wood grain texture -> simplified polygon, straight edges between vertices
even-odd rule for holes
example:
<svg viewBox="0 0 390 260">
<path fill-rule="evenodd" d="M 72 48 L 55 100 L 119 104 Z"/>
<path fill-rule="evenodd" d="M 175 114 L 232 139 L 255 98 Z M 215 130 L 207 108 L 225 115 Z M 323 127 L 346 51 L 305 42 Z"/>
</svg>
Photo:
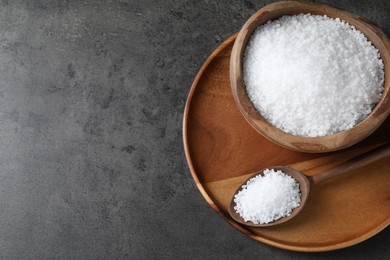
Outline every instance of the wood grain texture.
<svg viewBox="0 0 390 260">
<path fill-rule="evenodd" d="M 254 14 L 245 24 L 240 31 L 235 42 L 232 52 L 230 63 L 230 76 L 232 92 L 240 112 L 245 118 L 258 132 L 274 142 L 284 147 L 298 151 L 318 153 L 339 150 L 350 146 L 362 140 L 368 136 L 382 124 L 390 112 L 390 41 L 384 32 L 371 22 L 361 17 L 333 7 L 324 4 L 314 3 L 304 3 L 291 1 L 272 3 L 264 7 Z M 285 15 L 296 15 L 294 14 L 309 13 L 317 15 L 326 15 L 332 18 L 340 18 L 359 29 L 377 48 L 385 65 L 385 78 L 384 91 L 381 99 L 372 111 L 368 117 L 351 129 L 331 135 L 320 137 L 302 137 L 289 134 L 277 128 L 267 121 L 256 109 L 248 98 L 245 85 L 244 86 L 242 67 L 244 51 L 247 43 L 255 29 L 260 25 Z"/>
<path fill-rule="evenodd" d="M 247 228 L 232 220 L 227 211 L 231 196 L 239 185 L 252 173 L 271 165 L 288 165 L 310 176 L 316 175 L 369 150 L 388 140 L 390 131 L 390 121 L 388 120 L 377 130 L 365 140 L 345 150 L 323 154 L 303 153 L 283 148 L 271 142 L 258 133 L 250 126 L 237 109 L 230 87 L 229 78 L 229 62 L 231 50 L 236 36 L 235 34 L 212 53 L 198 73 L 191 88 L 185 108 L 183 124 L 183 139 L 187 161 L 193 178 L 203 196 L 212 208 L 232 226 L 256 240 L 277 247 L 297 251 L 326 251 L 350 246 L 365 240 L 379 232 L 390 224 L 390 159 L 386 158 L 376 163 L 348 173 L 313 189 L 304 210 L 294 219 L 279 226 L 264 228 Z"/>
</svg>

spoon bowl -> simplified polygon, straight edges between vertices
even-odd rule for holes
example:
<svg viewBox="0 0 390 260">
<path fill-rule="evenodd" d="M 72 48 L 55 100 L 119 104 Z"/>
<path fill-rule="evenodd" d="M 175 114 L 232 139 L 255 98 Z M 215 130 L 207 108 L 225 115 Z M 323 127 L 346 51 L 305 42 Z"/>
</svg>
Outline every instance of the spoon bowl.
<svg viewBox="0 0 390 260">
<path fill-rule="evenodd" d="M 293 209 L 290 215 L 279 219 L 269 223 L 263 224 L 255 224 L 251 222 L 247 222 L 235 211 L 234 206 L 235 206 L 234 197 L 238 192 L 242 190 L 242 185 L 235 191 L 229 206 L 228 210 L 231 217 L 236 221 L 247 226 L 258 227 L 274 226 L 285 222 L 296 216 L 303 208 L 308 198 L 310 190 L 310 180 L 305 175 L 298 171 L 290 167 L 286 166 L 273 166 L 268 168 L 263 169 L 260 171 L 253 174 L 243 182 L 243 184 L 247 183 L 249 179 L 250 179 L 258 175 L 263 175 L 263 171 L 267 169 L 274 169 L 275 171 L 280 170 L 294 179 L 299 183 L 299 185 L 301 196 L 301 202 L 299 207 Z"/>
<path fill-rule="evenodd" d="M 267 169 L 274 169 L 275 171 L 279 170 L 293 178 L 299 183 L 301 198 L 300 206 L 292 210 L 291 214 L 289 216 L 283 217 L 272 222 L 264 224 L 256 224 L 252 222 L 246 221 L 238 214 L 234 208 L 236 204 L 233 199 L 237 193 L 242 190 L 242 186 L 247 183 L 248 180 L 259 174 L 263 176 L 264 169 L 253 174 L 242 183 L 234 193 L 229 204 L 228 211 L 231 217 L 237 222 L 244 225 L 254 227 L 265 227 L 278 225 L 288 221 L 298 215 L 304 207 L 309 197 L 309 194 L 312 186 L 316 186 L 345 172 L 351 171 L 370 164 L 374 162 L 385 158 L 390 157 L 390 144 L 386 143 L 374 149 L 355 158 L 353 158 L 325 172 L 312 176 L 307 176 L 300 172 L 288 166 L 273 166 L 265 168 Z"/>
</svg>

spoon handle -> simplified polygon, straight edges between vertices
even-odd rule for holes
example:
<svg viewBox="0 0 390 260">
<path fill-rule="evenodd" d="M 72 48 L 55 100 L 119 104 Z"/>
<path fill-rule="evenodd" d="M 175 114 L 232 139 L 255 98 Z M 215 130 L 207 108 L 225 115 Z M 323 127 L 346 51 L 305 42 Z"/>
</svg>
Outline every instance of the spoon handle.
<svg viewBox="0 0 390 260">
<path fill-rule="evenodd" d="M 390 157 L 390 143 L 388 144 L 382 145 L 366 153 L 362 154 L 343 163 L 329 170 L 316 175 L 311 177 L 311 180 L 314 185 L 317 185 L 341 174 L 345 172 L 357 169 L 363 167 L 381 159 L 388 157 Z"/>
</svg>

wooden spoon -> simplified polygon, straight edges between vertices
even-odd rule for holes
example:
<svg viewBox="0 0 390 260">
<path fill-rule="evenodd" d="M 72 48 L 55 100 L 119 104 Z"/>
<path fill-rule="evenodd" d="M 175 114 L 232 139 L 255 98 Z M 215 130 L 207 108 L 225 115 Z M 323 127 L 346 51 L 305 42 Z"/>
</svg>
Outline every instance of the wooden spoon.
<svg viewBox="0 0 390 260">
<path fill-rule="evenodd" d="M 292 210 L 291 216 L 287 216 L 266 224 L 255 224 L 252 222 L 245 222 L 243 218 L 235 211 L 234 207 L 236 204 L 234 201 L 234 196 L 242 189 L 242 185 L 246 184 L 248 180 L 259 174 L 263 176 L 264 169 L 252 175 L 241 184 L 232 197 L 228 210 L 232 218 L 236 221 L 244 225 L 254 227 L 264 227 L 277 225 L 285 222 L 296 216 L 304 207 L 309 196 L 311 186 L 318 185 L 345 172 L 360 168 L 379 160 L 390 156 L 390 144 L 386 144 L 345 162 L 325 172 L 312 176 L 307 176 L 300 172 L 288 166 L 274 166 L 266 168 L 267 169 L 281 170 L 281 171 L 295 179 L 300 184 L 301 200 L 300 206 Z"/>
</svg>

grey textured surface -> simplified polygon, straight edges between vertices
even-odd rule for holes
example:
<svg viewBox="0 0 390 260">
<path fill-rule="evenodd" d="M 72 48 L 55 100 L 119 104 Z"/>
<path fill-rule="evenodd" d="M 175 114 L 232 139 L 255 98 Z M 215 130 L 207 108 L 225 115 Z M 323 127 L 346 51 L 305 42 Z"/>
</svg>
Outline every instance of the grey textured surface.
<svg viewBox="0 0 390 260">
<path fill-rule="evenodd" d="M 184 105 L 192 81 L 204 60 L 223 40 L 239 29 L 250 15 L 269 1 L 212 1 L 208 0 L 130 1 L 108 1 L 44 0 L 20 1 L 2 0 L 0 6 L 0 259 L 240 259 L 309 259 L 313 258 L 364 259 L 382 259 L 390 257 L 390 228 L 363 243 L 346 249 L 320 254 L 308 254 L 289 252 L 267 246 L 251 240 L 231 227 L 216 215 L 206 203 L 194 185 L 186 165 L 182 144 L 181 128 Z M 372 1 L 330 1 L 336 6 L 372 19 L 390 33 L 390 4 L 387 0 Z"/>
</svg>

